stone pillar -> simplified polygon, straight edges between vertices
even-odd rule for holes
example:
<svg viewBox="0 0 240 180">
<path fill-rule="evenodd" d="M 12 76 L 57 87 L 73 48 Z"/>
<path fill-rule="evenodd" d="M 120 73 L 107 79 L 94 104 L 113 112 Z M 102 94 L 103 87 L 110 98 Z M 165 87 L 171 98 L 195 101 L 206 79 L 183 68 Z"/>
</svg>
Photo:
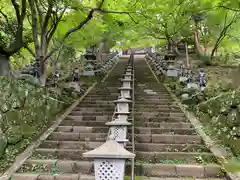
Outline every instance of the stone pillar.
<svg viewBox="0 0 240 180">
<path fill-rule="evenodd" d="M 132 153 L 123 148 L 119 143 L 117 143 L 113 136 L 110 136 L 109 139 L 104 144 L 97 148 L 91 151 L 84 153 L 83 152 L 83 157 L 89 158 L 93 158 L 94 160 L 94 164 L 95 180 L 124 180 L 125 170 L 125 165 L 126 159 L 134 159 L 135 155 L 135 154 Z"/>
</svg>

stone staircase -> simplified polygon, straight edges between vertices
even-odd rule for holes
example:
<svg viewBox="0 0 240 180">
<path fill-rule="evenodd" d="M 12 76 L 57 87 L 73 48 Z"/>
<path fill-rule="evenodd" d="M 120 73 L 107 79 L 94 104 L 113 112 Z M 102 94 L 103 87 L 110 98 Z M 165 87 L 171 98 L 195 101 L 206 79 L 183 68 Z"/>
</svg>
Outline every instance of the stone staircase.
<svg viewBox="0 0 240 180">
<path fill-rule="evenodd" d="M 135 149 L 136 153 L 135 164 L 135 180 L 185 180 L 190 177 L 188 180 L 200 179 L 215 178 L 214 180 L 224 179 L 219 166 L 215 162 L 214 157 L 206 147 L 178 106 L 173 101 L 170 95 L 164 87 L 158 84 L 143 58 L 138 58 L 135 62 L 135 113 L 134 117 L 135 121 Z M 119 63 L 104 82 L 97 85 L 83 100 L 61 123 L 49 137 L 44 141 L 40 145 L 31 156 L 12 176 L 11 180 L 94 180 L 94 173 L 93 162 L 88 159 L 83 157 L 82 153 L 98 147 L 105 142 L 109 127 L 104 124 L 111 119 L 115 108 L 113 101 L 118 99 L 119 93 L 118 89 L 121 85 L 119 79 L 124 70 L 128 59 L 120 59 Z M 131 162 L 128 162 L 126 168 L 126 176 L 131 175 Z M 129 135 L 128 139 L 131 140 L 131 128 L 129 128 Z M 127 147 L 131 150 L 131 141 Z"/>
<path fill-rule="evenodd" d="M 158 84 L 152 73 L 148 67 L 144 58 L 138 58 L 135 62 L 135 112 L 134 116 L 135 120 L 135 139 L 136 161 L 135 172 L 136 176 L 165 177 L 215 178 L 224 178 L 219 165 L 215 164 L 215 159 L 212 153 L 207 149 L 202 140 L 181 110 L 173 100 L 163 84 Z"/>
<path fill-rule="evenodd" d="M 40 144 L 40 145 L 32 155 L 18 170 L 12 177 L 12 180 L 68 180 L 76 180 L 80 179 L 87 180 L 94 179 L 93 172 L 93 162 L 90 161 L 82 156 L 82 153 L 98 147 L 104 142 L 105 142 L 109 127 L 104 124 L 111 119 L 114 111 L 115 106 L 112 100 L 117 100 L 119 95 L 118 89 L 122 83 L 118 80 L 123 72 L 128 59 L 122 59 L 104 82 L 99 84 L 92 90 L 89 93 L 79 105 L 68 115 L 48 138 Z"/>
</svg>

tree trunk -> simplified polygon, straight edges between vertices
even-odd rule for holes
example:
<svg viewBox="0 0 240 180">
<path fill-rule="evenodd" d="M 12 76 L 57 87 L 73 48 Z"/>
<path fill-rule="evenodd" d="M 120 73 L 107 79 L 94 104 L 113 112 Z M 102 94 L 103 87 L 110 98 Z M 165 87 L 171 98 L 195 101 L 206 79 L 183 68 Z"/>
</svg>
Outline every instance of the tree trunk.
<svg viewBox="0 0 240 180">
<path fill-rule="evenodd" d="M 11 76 L 11 68 L 10 61 L 10 57 L 6 55 L 0 54 L 0 76 L 4 76 L 10 78 Z"/>
<path fill-rule="evenodd" d="M 39 78 L 40 86 L 44 87 L 46 85 L 47 77 L 47 71 L 46 71 L 42 73 L 41 73 Z"/>
<path fill-rule="evenodd" d="M 104 42 L 100 42 L 99 46 L 99 50 L 97 54 L 97 59 L 100 64 L 103 64 L 102 55 L 102 54 L 104 50 Z"/>
<path fill-rule="evenodd" d="M 173 45 L 173 49 L 174 53 L 176 53 L 179 57 L 181 54 L 177 46 L 178 45 Z"/>
<path fill-rule="evenodd" d="M 171 52 L 172 50 L 172 45 L 170 41 L 168 41 L 168 45 L 167 48 L 168 52 Z"/>
<path fill-rule="evenodd" d="M 199 55 L 201 54 L 201 50 L 199 45 L 199 41 L 198 28 L 198 23 L 196 22 L 194 22 L 195 26 L 194 35 L 194 42 L 195 50 L 198 56 Z"/>
</svg>

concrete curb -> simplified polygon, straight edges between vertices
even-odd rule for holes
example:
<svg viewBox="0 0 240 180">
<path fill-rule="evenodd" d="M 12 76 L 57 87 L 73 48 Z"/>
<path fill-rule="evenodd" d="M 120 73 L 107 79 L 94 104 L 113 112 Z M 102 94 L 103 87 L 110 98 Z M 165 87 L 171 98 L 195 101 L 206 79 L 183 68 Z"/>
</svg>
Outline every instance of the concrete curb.
<svg viewBox="0 0 240 180">
<path fill-rule="evenodd" d="M 38 138 L 38 140 L 29 145 L 22 153 L 15 158 L 15 161 L 8 170 L 4 172 L 2 176 L 1 175 L 0 180 L 8 180 L 14 172 L 16 172 L 19 168 L 32 154 L 35 149 L 40 145 L 42 141 L 46 139 L 59 125 L 71 112 L 88 94 L 97 84 L 96 82 L 94 83 L 93 83 L 81 97 L 68 108 L 67 109 L 63 114 L 56 118 L 55 122 Z M 111 68 L 102 80 L 101 83 L 105 81 L 109 75 L 116 66 L 118 63 L 119 59 L 118 59 L 114 66 Z"/>
<path fill-rule="evenodd" d="M 175 94 L 173 94 L 169 88 L 163 83 L 164 86 L 169 93 L 173 99 L 178 105 L 183 112 L 194 127 L 199 135 L 201 136 L 206 145 L 210 150 L 216 158 L 218 160 L 219 164 L 223 166 L 223 161 L 227 159 L 228 156 L 229 158 L 229 154 L 226 149 L 227 148 L 221 147 L 218 145 L 206 134 L 202 128 L 203 126 L 202 124 L 196 117 L 192 112 L 187 111 Z M 240 180 L 240 173 L 234 173 L 226 172 L 226 178 L 230 180 Z M 157 82 L 160 84 L 160 82 L 158 78 L 148 62 L 147 61 L 145 57 L 145 59 L 146 63 L 154 76 Z"/>
</svg>

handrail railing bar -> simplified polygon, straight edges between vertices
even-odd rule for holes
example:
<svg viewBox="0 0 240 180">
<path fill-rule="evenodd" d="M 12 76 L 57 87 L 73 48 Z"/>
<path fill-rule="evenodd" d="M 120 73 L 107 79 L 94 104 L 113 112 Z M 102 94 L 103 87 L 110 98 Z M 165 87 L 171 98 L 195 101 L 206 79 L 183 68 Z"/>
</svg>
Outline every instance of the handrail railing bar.
<svg viewBox="0 0 240 180">
<path fill-rule="evenodd" d="M 135 99 L 134 95 L 135 93 L 134 94 L 135 86 L 135 77 L 134 62 L 134 55 L 132 61 L 133 69 L 133 74 L 132 78 L 133 76 L 132 91 L 132 114 L 131 112 L 132 116 L 132 153 L 135 153 L 135 138 L 134 125 L 135 127 L 134 122 L 134 117 L 135 103 Z M 131 168 L 131 180 L 134 180 L 135 178 L 135 159 L 132 159 Z"/>
</svg>

